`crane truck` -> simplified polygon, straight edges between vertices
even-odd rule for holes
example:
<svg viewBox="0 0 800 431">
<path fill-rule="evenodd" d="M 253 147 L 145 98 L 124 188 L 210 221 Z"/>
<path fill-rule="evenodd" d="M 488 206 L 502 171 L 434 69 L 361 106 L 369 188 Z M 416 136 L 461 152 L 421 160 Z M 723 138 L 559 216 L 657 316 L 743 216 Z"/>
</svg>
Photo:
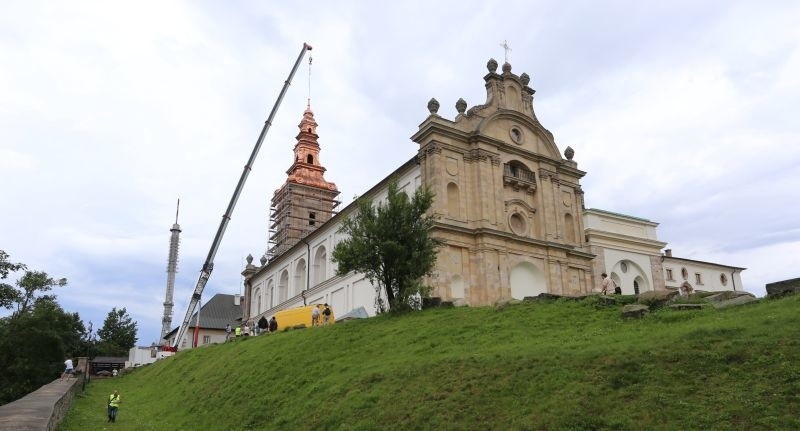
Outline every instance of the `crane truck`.
<svg viewBox="0 0 800 431">
<path fill-rule="evenodd" d="M 174 340 L 173 346 L 176 350 L 187 329 L 192 315 L 199 304 L 203 290 L 212 273 L 216 254 L 244 185 L 251 170 L 264 139 L 272 124 L 272 121 L 305 54 L 313 48 L 309 44 L 304 43 L 300 53 L 288 77 L 285 82 L 256 142 L 249 159 L 246 164 L 227 208 L 223 216 L 205 261 L 202 266 L 199 277 L 192 295 L 184 318 Z"/>
</svg>

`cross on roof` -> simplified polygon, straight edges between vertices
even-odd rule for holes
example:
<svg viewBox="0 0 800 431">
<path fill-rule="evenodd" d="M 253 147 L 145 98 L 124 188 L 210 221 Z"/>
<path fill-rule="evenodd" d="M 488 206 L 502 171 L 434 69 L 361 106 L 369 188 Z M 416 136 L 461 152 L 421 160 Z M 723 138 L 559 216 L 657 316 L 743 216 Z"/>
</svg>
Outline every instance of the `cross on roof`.
<svg viewBox="0 0 800 431">
<path fill-rule="evenodd" d="M 504 48 L 505 52 L 505 62 L 508 63 L 508 55 L 509 51 L 513 51 L 512 50 L 505 39 L 504 41 L 500 46 Z"/>
</svg>

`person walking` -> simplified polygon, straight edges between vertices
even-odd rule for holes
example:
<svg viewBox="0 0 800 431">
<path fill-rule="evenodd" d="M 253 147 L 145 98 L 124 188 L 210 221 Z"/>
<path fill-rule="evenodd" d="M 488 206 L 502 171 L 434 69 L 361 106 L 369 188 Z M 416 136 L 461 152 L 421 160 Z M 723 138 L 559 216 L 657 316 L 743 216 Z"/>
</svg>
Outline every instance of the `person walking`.
<svg viewBox="0 0 800 431">
<path fill-rule="evenodd" d="M 330 306 L 326 303 L 324 306 L 325 307 L 323 311 L 322 310 L 323 320 L 323 324 L 327 326 L 330 322 L 330 320 L 332 313 Z"/>
<path fill-rule="evenodd" d="M 108 422 L 115 422 L 119 405 L 121 403 L 121 399 L 117 389 L 115 389 L 113 394 L 109 395 L 108 402 Z"/>
<path fill-rule="evenodd" d="M 226 324 L 226 330 L 225 328 L 226 336 L 225 340 L 226 342 L 229 340 L 232 331 L 230 323 Z"/>
<path fill-rule="evenodd" d="M 608 277 L 606 273 L 602 273 L 601 275 L 602 279 L 601 286 L 601 295 L 607 295 L 609 291 L 613 291 L 614 285 L 613 280 L 609 277 Z"/>
<path fill-rule="evenodd" d="M 238 338 L 241 336 L 242 332 L 242 330 L 241 326 L 237 326 L 235 329 L 235 337 Z"/>
<path fill-rule="evenodd" d="M 312 310 L 312 327 L 315 326 L 319 326 L 320 311 L 319 306 L 320 308 L 320 305 L 316 305 Z"/>
<path fill-rule="evenodd" d="M 61 380 L 64 380 L 65 378 L 69 378 L 74 372 L 73 364 L 72 359 L 68 358 L 64 361 L 65 367 L 65 369 L 63 373 L 62 372 Z"/>
</svg>

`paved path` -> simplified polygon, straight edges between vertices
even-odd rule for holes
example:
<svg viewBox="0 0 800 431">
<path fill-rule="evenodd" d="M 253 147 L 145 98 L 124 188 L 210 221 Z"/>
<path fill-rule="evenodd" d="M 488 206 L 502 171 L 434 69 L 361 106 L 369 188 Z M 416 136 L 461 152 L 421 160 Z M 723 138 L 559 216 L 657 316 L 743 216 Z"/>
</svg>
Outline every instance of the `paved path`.
<svg viewBox="0 0 800 431">
<path fill-rule="evenodd" d="M 71 378 L 63 381 L 57 380 L 48 384 L 18 400 L 0 407 L 0 431 L 34 431 L 55 430 L 69 409 L 75 391 L 81 387 L 79 378 Z"/>
</svg>

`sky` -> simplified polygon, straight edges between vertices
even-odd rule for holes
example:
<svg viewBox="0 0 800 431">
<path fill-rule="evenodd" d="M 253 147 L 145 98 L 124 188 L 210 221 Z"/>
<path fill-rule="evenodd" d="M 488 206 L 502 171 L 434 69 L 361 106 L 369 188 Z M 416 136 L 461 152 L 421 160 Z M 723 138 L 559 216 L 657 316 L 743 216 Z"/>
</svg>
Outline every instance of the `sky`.
<svg viewBox="0 0 800 431">
<path fill-rule="evenodd" d="M 99 328 L 112 307 L 124 307 L 139 325 L 139 345 L 148 345 L 159 337 L 165 294 L 168 245 L 178 197 L 182 230 L 173 324 L 179 324 L 212 241 L 253 145 L 304 42 L 313 46 L 311 72 L 306 62 L 298 71 L 262 147 L 220 247 L 204 297 L 241 291 L 244 258 L 251 253 L 257 261 L 267 248 L 269 199 L 286 178 L 298 125 L 309 96 L 317 122 L 327 180 L 337 183 L 343 207 L 414 155 L 418 148 L 409 138 L 428 115 L 426 104 L 433 96 L 441 103 L 440 116 L 453 119 L 459 97 L 472 106 L 485 102 L 484 76 L 489 58 L 504 62 L 503 41 L 508 41 L 513 72 L 530 74 L 537 117 L 553 134 L 561 151 L 571 145 L 579 168 L 587 172 L 582 181 L 587 206 L 658 221 L 658 236 L 676 256 L 743 267 L 744 288 L 761 297 L 766 283 L 800 276 L 799 175 L 800 155 L 800 25 L 800 2 L 780 1 L 483 1 L 125 2 L 104 1 L 52 2 L 11 0 L 0 3 L 0 246 L 12 259 L 70 282 L 54 291 L 63 307 Z"/>
</svg>

